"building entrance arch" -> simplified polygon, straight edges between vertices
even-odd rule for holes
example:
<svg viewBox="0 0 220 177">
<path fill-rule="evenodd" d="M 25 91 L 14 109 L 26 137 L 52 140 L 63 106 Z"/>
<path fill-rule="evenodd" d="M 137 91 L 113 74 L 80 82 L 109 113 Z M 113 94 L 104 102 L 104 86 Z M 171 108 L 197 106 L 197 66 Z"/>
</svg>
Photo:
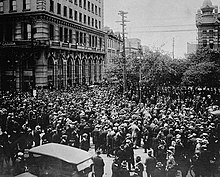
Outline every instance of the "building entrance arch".
<svg viewBox="0 0 220 177">
<path fill-rule="evenodd" d="M 91 84 L 92 80 L 91 82 L 92 72 L 92 63 L 91 58 L 89 58 L 88 63 L 88 83 Z"/>
<path fill-rule="evenodd" d="M 82 61 L 82 83 L 83 85 L 86 84 L 86 64 L 85 57 Z"/>
<path fill-rule="evenodd" d="M 78 60 L 80 60 L 78 56 L 75 60 L 75 82 L 78 86 L 79 84 L 80 79 L 79 81 L 80 72 L 79 74 L 80 70 L 79 65 L 80 65 L 80 61 Z"/>
<path fill-rule="evenodd" d="M 68 58 L 67 63 L 67 82 L 68 86 L 72 87 L 73 79 L 73 62 L 71 58 Z"/>
<path fill-rule="evenodd" d="M 63 62 L 62 58 L 59 58 L 58 61 L 58 76 L 57 74 L 58 82 L 58 89 L 64 88 L 63 87 L 63 78 L 64 80 L 63 75 Z"/>
</svg>

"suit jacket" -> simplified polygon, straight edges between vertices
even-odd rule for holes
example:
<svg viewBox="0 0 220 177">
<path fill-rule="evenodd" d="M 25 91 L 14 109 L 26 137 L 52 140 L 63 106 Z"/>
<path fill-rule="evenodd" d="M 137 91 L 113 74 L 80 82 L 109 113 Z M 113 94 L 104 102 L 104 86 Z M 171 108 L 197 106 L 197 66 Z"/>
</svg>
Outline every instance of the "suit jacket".
<svg viewBox="0 0 220 177">
<path fill-rule="evenodd" d="M 102 157 L 98 156 L 94 156 L 96 157 L 93 157 L 94 169 L 95 174 L 98 175 L 103 175 L 104 173 L 104 167 L 105 165 L 103 160 Z"/>
</svg>

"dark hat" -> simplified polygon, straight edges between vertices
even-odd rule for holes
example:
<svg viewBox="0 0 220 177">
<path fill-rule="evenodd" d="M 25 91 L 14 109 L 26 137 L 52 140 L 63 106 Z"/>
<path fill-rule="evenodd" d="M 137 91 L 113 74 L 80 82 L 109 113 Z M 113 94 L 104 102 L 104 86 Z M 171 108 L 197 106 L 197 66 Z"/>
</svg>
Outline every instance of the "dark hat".
<svg viewBox="0 0 220 177">
<path fill-rule="evenodd" d="M 141 161 L 141 157 L 139 156 L 137 156 L 136 159 L 138 162 Z"/>
<path fill-rule="evenodd" d="M 96 152 L 97 155 L 100 155 L 101 154 L 101 150 L 99 149 L 97 149 Z"/>
</svg>

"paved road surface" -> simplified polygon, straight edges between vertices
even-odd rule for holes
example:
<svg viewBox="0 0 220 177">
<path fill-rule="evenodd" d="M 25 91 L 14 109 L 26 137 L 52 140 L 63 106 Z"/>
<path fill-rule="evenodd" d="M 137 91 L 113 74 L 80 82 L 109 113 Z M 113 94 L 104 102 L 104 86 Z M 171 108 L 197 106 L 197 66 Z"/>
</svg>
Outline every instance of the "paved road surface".
<svg viewBox="0 0 220 177">
<path fill-rule="evenodd" d="M 105 164 L 105 173 L 103 177 L 111 177 L 112 172 L 111 171 L 111 166 L 114 158 L 113 157 L 111 158 L 107 157 L 107 155 L 105 154 L 103 154 L 101 155 L 104 160 Z M 137 158 L 135 157 L 139 155 L 140 157 L 141 155 L 142 161 L 144 163 L 147 156 L 147 153 L 144 153 L 144 150 L 141 148 L 137 149 L 134 150 L 135 158 Z M 94 149 L 91 149 L 89 152 L 94 155 L 95 155 L 95 153 Z M 144 172 L 144 176 L 142 177 L 147 177 L 147 175 L 145 171 Z M 176 177 L 182 177 L 181 174 Z M 187 175 L 187 177 L 191 177 L 191 175 Z"/>
<path fill-rule="evenodd" d="M 104 160 L 105 164 L 105 173 L 103 177 L 111 177 L 112 172 L 111 171 L 111 167 L 114 157 L 107 157 L 107 155 L 105 154 L 103 154 L 101 155 Z M 142 160 L 142 162 L 144 162 L 147 155 L 146 152 L 145 154 L 142 148 L 138 148 L 140 149 L 136 149 L 134 150 L 135 158 L 137 155 L 141 156 Z M 95 151 L 94 148 L 92 148 L 88 151 L 93 155 L 95 155 Z M 0 175 L 0 177 L 13 177 L 10 175 Z M 145 171 L 144 173 L 144 177 L 147 177 L 147 175 Z M 187 177 L 191 177 L 189 174 Z M 178 177 L 182 177 L 180 176 L 182 175 L 178 176 Z"/>
</svg>

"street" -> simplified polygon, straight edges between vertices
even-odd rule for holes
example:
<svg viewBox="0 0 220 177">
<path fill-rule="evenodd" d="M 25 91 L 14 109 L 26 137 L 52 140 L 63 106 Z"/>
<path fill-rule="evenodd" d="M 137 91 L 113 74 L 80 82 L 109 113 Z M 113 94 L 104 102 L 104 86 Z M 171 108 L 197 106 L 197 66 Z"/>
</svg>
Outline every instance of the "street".
<svg viewBox="0 0 220 177">
<path fill-rule="evenodd" d="M 103 177 L 111 177 L 112 173 L 111 167 L 114 157 L 107 157 L 107 155 L 106 154 L 102 154 L 101 156 L 104 160 L 105 164 L 105 172 Z M 144 150 L 141 148 L 137 149 L 134 150 L 135 159 L 137 155 L 138 157 L 138 155 L 141 156 L 142 159 L 142 163 L 144 163 L 147 156 L 147 153 L 144 153 Z M 95 153 L 94 148 L 92 148 L 88 151 L 92 154 L 95 155 Z M 144 174 L 143 177 L 147 177 L 147 175 L 145 171 L 144 170 Z M 178 174 L 177 177 L 182 177 L 181 174 Z M 191 177 L 190 173 L 189 175 L 188 173 L 187 177 Z"/>
</svg>

